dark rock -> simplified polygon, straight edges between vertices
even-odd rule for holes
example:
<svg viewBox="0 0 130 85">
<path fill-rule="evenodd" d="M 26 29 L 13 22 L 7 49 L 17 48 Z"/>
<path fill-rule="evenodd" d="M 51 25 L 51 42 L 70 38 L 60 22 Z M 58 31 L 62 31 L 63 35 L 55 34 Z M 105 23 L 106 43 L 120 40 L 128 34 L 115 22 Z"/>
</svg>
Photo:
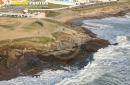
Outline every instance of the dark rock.
<svg viewBox="0 0 130 85">
<path fill-rule="evenodd" d="M 84 44 L 83 44 L 81 48 L 86 51 L 89 52 L 96 52 L 100 49 L 108 46 L 109 44 L 110 46 L 110 42 L 108 40 L 98 39 L 93 39 L 89 41 Z"/>
<path fill-rule="evenodd" d="M 113 43 L 115 44 L 110 44 L 113 45 L 118 45 L 118 43 Z"/>
<path fill-rule="evenodd" d="M 31 77 L 36 77 L 37 78 L 41 76 L 36 74 Z"/>
</svg>

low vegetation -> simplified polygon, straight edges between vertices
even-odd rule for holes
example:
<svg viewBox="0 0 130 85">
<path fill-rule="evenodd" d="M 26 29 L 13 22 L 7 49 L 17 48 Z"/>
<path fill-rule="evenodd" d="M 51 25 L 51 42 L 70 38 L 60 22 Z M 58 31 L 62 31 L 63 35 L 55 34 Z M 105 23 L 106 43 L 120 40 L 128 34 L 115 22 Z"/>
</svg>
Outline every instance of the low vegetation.
<svg viewBox="0 0 130 85">
<path fill-rule="evenodd" d="M 41 36 L 37 36 L 35 37 L 31 37 L 21 38 L 11 39 L 13 40 L 10 39 L 6 40 L 2 40 L 0 41 L 0 45 L 6 44 L 17 43 L 26 41 L 27 42 L 33 43 L 46 44 L 52 42 L 54 42 L 54 39 L 47 37 Z"/>
<path fill-rule="evenodd" d="M 39 21 L 35 21 L 22 27 L 23 29 L 28 30 L 40 29 L 44 26 L 43 23 L 44 22 Z"/>
<path fill-rule="evenodd" d="M 18 25 L 19 27 L 20 22 L 17 22 L 13 24 L 1 24 L 0 22 L 0 27 L 4 28 L 5 29 L 14 30 Z"/>
<path fill-rule="evenodd" d="M 130 1 L 128 2 L 116 3 L 112 4 L 100 5 L 88 6 L 80 7 L 72 9 L 74 11 L 81 12 L 79 13 L 83 12 L 81 13 L 93 12 L 98 9 L 100 9 L 102 11 L 106 11 L 110 9 L 121 8 L 125 7 L 129 5 L 130 5 Z"/>
<path fill-rule="evenodd" d="M 40 37 L 33 37 L 21 38 L 15 39 L 11 42 L 18 42 L 27 41 L 35 43 L 40 43 L 45 44 L 50 42 L 54 42 L 54 39 L 47 37 L 40 36 L 42 37 L 38 36 Z"/>
<path fill-rule="evenodd" d="M 7 29 L 14 30 L 14 26 L 10 25 L 4 25 L 0 24 L 0 27 Z"/>
<path fill-rule="evenodd" d="M 71 35 L 63 32 L 55 32 L 51 34 L 56 40 L 64 40 L 69 38 L 70 36 Z"/>
<path fill-rule="evenodd" d="M 55 24 L 65 27 L 70 28 L 67 24 L 53 20 L 44 18 L 45 19 L 40 19 L 42 20 L 53 23 L 57 23 Z"/>
</svg>

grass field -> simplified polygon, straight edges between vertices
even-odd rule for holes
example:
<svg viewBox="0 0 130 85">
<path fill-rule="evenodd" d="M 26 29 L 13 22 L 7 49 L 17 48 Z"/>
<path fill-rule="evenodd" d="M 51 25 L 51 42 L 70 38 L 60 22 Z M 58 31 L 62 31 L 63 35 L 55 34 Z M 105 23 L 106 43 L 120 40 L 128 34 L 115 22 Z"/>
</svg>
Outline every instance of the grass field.
<svg viewBox="0 0 130 85">
<path fill-rule="evenodd" d="M 42 20 L 53 23 L 57 24 L 64 27 L 71 28 L 69 26 L 61 22 L 55 21 L 56 20 L 46 19 L 45 18 L 43 19 Z"/>
<path fill-rule="evenodd" d="M 26 30 L 32 30 L 39 29 L 43 28 L 44 25 L 43 24 L 41 21 L 35 21 L 33 22 L 32 22 L 23 26 L 22 28 Z"/>
<path fill-rule="evenodd" d="M 0 35 L 1 33 L 0 40 L 0 45 L 13 43 L 28 42 L 36 44 L 37 43 L 41 44 L 45 44 L 50 42 L 54 42 L 57 35 L 53 36 L 52 34 L 55 32 L 60 32 L 60 34 L 64 34 L 61 32 L 65 32 L 66 35 L 67 33 L 71 34 L 76 31 L 72 29 L 67 29 L 70 27 L 65 24 L 57 21 L 56 21 L 48 19 L 36 19 L 20 18 L 15 18 L 1 17 L 0 20 L 1 21 L 0 24 Z M 65 28 L 66 30 L 62 31 L 64 30 L 61 28 Z M 58 27 L 58 28 L 56 27 L 57 25 Z M 60 36 L 59 33 L 58 36 Z"/>
<path fill-rule="evenodd" d="M 13 30 L 18 26 L 20 25 L 20 22 L 15 22 L 12 24 L 10 24 L 10 21 L 5 22 L 7 23 L 0 23 L 0 27 L 5 28 L 3 29 Z"/>
</svg>

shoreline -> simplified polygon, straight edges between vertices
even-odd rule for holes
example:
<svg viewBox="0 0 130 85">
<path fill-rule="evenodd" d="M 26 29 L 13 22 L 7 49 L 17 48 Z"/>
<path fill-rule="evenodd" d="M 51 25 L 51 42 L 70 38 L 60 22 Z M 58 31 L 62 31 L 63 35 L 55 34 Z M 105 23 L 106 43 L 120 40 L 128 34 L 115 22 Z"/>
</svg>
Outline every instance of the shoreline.
<svg viewBox="0 0 130 85">
<path fill-rule="evenodd" d="M 1 74 L 0 80 L 9 80 L 13 78 L 15 78 L 19 76 L 35 76 L 35 75 L 43 70 L 63 70 L 67 71 L 68 70 L 61 67 L 66 65 L 73 66 L 73 65 L 81 69 L 82 68 L 89 62 L 83 62 L 83 59 L 90 58 L 88 57 L 92 58 L 92 54 L 94 52 L 98 51 L 98 49 L 103 48 L 109 45 L 110 45 L 109 41 L 97 38 L 95 34 L 88 30 L 83 28 L 79 29 L 76 30 L 80 33 L 78 34 L 74 34 L 73 36 L 69 36 L 71 35 L 61 33 L 60 35 L 58 32 L 57 36 L 61 35 L 62 34 L 65 39 L 63 39 L 59 42 L 53 43 L 48 46 L 33 46 L 26 43 L 26 45 L 24 43 L 20 45 L 20 43 L 18 44 L 12 44 L 2 47 L 7 49 L 0 52 L 0 58 L 3 60 L 0 60 L 0 66 L 1 70 L 0 71 L 0 76 Z M 86 52 L 89 54 L 87 55 L 83 54 Z M 9 49 L 12 48 L 13 46 L 13 49 Z M 80 64 L 77 64 L 75 63 L 79 63 Z M 21 47 L 24 46 L 25 45 L 25 47 Z M 19 68 L 20 70 L 20 71 L 18 70 Z M 27 49 L 22 49 L 25 48 Z M 91 53 L 91 56 L 88 55 L 90 55 Z M 46 63 L 41 63 L 44 62 Z M 15 75 L 13 74 L 16 73 Z"/>
<path fill-rule="evenodd" d="M 55 18 L 55 20 L 60 21 L 62 22 L 70 25 L 70 23 L 74 20 L 81 19 L 85 20 L 96 19 L 100 19 L 112 17 L 122 17 L 128 13 L 130 12 L 130 2 L 126 2 L 124 3 L 116 4 L 111 6 L 110 4 L 110 6 L 106 6 L 97 8 L 92 8 L 84 10 L 86 9 L 79 10 L 81 11 L 71 10 L 72 11 L 68 10 L 64 11 L 65 12 L 61 12 L 59 13 L 64 13 L 68 12 L 70 14 L 59 15 L 59 16 L 60 18 L 57 19 Z M 58 15 L 56 16 L 55 17 L 58 17 Z M 62 17 L 60 17 L 60 16 L 64 16 Z"/>
<path fill-rule="evenodd" d="M 2 47 L 5 48 L 5 49 L 0 52 L 0 68 L 1 66 L 0 75 L 0 81 L 5 80 L 9 80 L 13 78 L 15 78 L 19 76 L 30 76 L 31 75 L 32 77 L 36 75 L 37 73 L 42 71 L 43 70 L 62 70 L 69 71 L 66 69 L 62 68 L 62 66 L 67 65 L 74 65 L 78 67 L 79 68 L 83 68 L 88 62 L 83 63 L 82 59 L 85 59 L 89 57 L 88 55 L 84 55 L 85 52 L 90 53 L 90 54 L 95 52 L 99 50 L 98 49 L 106 47 L 111 44 L 110 43 L 108 40 L 100 39 L 95 36 L 97 35 L 93 33 L 89 30 L 85 28 L 81 28 L 81 24 L 73 24 L 72 22 L 73 20 L 84 19 L 100 19 L 108 17 L 114 17 L 123 16 L 127 13 L 130 12 L 130 9 L 125 9 L 121 11 L 120 11 L 115 14 L 109 14 L 105 15 L 104 13 L 98 14 L 100 15 L 90 16 L 81 16 L 78 18 L 69 19 L 66 21 L 64 22 L 70 27 L 74 25 L 75 27 L 79 26 L 80 28 L 81 29 L 77 29 L 77 33 L 78 31 L 79 33 L 71 35 L 65 34 L 67 33 L 58 32 L 54 35 L 60 39 L 62 39 L 60 41 L 49 44 L 47 46 L 41 45 L 33 46 L 29 44 L 21 43 L 21 45 L 19 44 L 9 44 Z M 79 63 L 80 64 L 75 64 L 75 63 Z M 80 41 L 80 43 L 78 42 L 76 41 Z M 44 64 L 41 62 L 45 62 Z M 63 36 L 58 36 L 61 35 Z M 81 40 L 76 40 L 79 39 Z M 20 68 L 20 73 L 19 71 Z M 12 48 L 13 46 L 13 50 Z"/>
<path fill-rule="evenodd" d="M 70 19 L 66 21 L 66 24 L 70 24 L 68 25 L 74 24 L 72 22 L 76 20 L 86 20 L 97 19 L 101 19 L 113 17 L 122 17 L 126 15 L 128 13 L 130 13 L 130 7 L 129 9 L 125 9 L 115 14 L 103 14 L 95 16 L 90 17 L 92 16 L 83 16 L 75 18 Z M 79 25 L 80 27 L 80 24 L 76 24 L 74 25 Z"/>
</svg>

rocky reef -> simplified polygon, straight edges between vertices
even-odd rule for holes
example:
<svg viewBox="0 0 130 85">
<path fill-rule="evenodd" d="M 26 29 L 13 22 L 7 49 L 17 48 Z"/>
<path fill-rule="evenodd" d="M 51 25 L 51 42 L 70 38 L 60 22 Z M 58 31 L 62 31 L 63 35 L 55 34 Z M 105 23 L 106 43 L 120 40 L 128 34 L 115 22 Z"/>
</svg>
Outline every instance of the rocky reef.
<svg viewBox="0 0 130 85">
<path fill-rule="evenodd" d="M 76 29 L 77 33 L 70 35 L 66 33 L 59 32 L 55 33 L 55 35 L 57 39 L 55 42 L 51 42 L 48 44 L 33 44 L 25 42 L 18 43 L 14 43 L 3 45 L 0 48 L 0 76 L 1 74 L 0 80 L 2 80 L 6 79 L 6 80 L 17 77 L 18 76 L 33 75 L 43 70 L 51 69 L 52 70 L 58 70 L 56 69 L 67 70 L 61 67 L 63 65 L 72 65 L 81 60 L 88 57 L 88 55 L 82 55 L 85 53 L 92 53 L 98 51 L 98 49 L 106 47 L 110 44 L 108 40 L 106 40 L 100 39 L 95 37 L 97 36 L 90 31 L 84 28 L 79 28 L 81 29 Z M 76 65 L 80 68 L 85 64 Z M 59 36 L 60 35 L 62 36 Z"/>
</svg>

